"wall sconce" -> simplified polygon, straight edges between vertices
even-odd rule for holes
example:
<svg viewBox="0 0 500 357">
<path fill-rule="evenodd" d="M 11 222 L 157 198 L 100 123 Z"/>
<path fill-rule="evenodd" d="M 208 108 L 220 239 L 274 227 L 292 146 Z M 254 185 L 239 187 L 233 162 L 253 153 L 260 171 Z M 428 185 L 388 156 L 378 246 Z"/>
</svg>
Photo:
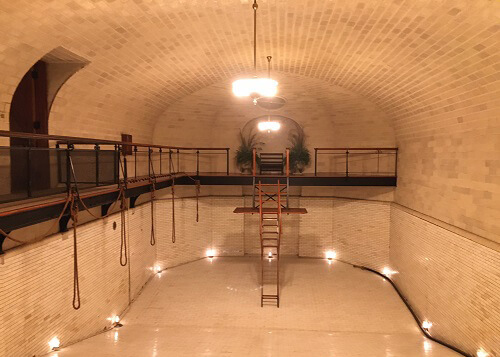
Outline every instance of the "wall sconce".
<svg viewBox="0 0 500 357">
<path fill-rule="evenodd" d="M 336 254 L 334 251 L 327 251 L 326 254 L 326 259 L 330 261 L 336 258 L 337 255 Z"/>
<path fill-rule="evenodd" d="M 476 354 L 477 356 L 478 357 L 488 357 L 489 355 L 489 353 L 488 353 L 483 349 L 482 348 L 478 350 Z"/>
<path fill-rule="evenodd" d="M 427 331 L 431 328 L 433 324 L 427 320 L 424 320 L 422 324 L 422 328 Z"/>
<path fill-rule="evenodd" d="M 213 249 L 207 249 L 206 254 L 207 257 L 211 259 L 214 258 L 215 254 L 216 256 L 216 251 Z"/>
<path fill-rule="evenodd" d="M 59 351 L 60 347 L 60 340 L 56 337 L 55 337 L 48 342 L 50 348 L 54 351 Z"/>
</svg>

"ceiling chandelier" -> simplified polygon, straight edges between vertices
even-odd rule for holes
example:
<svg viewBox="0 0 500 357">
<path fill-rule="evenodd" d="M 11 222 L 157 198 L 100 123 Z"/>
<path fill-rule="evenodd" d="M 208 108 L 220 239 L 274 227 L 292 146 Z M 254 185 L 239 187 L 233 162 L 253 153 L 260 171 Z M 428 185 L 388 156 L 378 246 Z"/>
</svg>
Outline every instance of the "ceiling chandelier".
<svg viewBox="0 0 500 357">
<path fill-rule="evenodd" d="M 269 117 L 268 115 L 268 120 L 259 122 L 257 126 L 259 131 L 266 131 L 269 133 L 271 133 L 273 131 L 278 131 L 281 127 L 281 126 L 280 122 L 276 121 L 271 121 L 270 115 Z"/>
<path fill-rule="evenodd" d="M 254 13 L 254 77 L 250 78 L 240 79 L 233 82 L 232 89 L 235 96 L 240 97 L 251 97 L 255 99 L 261 97 L 274 97 L 277 93 L 278 82 L 270 78 L 261 78 L 257 77 L 257 58 L 256 54 L 257 46 L 257 8 L 258 10 L 257 0 L 255 0 L 252 6 Z M 268 59 L 269 63 L 271 58 L 269 55 Z"/>
</svg>

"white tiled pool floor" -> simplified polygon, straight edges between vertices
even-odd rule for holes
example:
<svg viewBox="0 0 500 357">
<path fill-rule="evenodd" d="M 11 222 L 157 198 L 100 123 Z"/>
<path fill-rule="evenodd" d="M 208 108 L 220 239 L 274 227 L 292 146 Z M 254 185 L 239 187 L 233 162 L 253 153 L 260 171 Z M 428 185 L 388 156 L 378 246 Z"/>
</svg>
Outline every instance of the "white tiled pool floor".
<svg viewBox="0 0 500 357">
<path fill-rule="evenodd" d="M 454 352 L 424 337 L 404 304 L 388 282 L 374 274 L 336 261 L 329 265 L 324 259 L 282 258 L 281 304 L 279 309 L 274 306 L 260 307 L 259 275 L 260 259 L 246 258 L 216 258 L 211 262 L 205 259 L 167 270 L 150 282 L 122 320 L 124 326 L 64 348 L 51 357 L 92 356 L 150 357 L 173 356 L 327 356 L 344 357 L 399 356 L 403 357 L 426 356 L 460 356 Z"/>
</svg>

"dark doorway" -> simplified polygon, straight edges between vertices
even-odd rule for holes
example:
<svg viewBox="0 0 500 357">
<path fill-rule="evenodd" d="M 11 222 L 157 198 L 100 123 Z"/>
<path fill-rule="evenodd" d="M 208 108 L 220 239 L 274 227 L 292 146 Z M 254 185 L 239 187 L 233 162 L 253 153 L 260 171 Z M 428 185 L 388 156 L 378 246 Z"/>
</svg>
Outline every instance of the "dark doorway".
<svg viewBox="0 0 500 357">
<path fill-rule="evenodd" d="M 43 61 L 38 61 L 23 77 L 14 94 L 11 105 L 10 116 L 10 131 L 35 134 L 48 134 L 47 64 Z M 11 193 L 18 193 L 25 192 L 29 198 L 33 192 L 50 188 L 50 160 L 47 140 L 41 140 L 10 138 L 11 152 Z"/>
</svg>

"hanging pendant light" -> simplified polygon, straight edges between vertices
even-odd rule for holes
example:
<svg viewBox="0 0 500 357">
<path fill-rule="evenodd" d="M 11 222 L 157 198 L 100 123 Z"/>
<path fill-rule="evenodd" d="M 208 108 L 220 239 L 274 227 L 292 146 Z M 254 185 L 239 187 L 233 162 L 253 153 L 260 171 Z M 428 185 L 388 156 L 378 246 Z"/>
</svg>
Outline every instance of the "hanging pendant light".
<svg viewBox="0 0 500 357">
<path fill-rule="evenodd" d="M 254 11 L 254 77 L 252 78 L 240 79 L 233 82 L 232 89 L 235 96 L 240 97 L 247 97 L 249 96 L 255 99 L 261 97 L 274 97 L 277 93 L 278 82 L 270 78 L 261 78 L 257 77 L 257 58 L 256 54 L 257 42 L 257 8 L 258 10 L 257 0 L 254 0 L 252 7 Z"/>
<path fill-rule="evenodd" d="M 268 120 L 269 121 L 263 121 L 258 123 L 258 127 L 259 131 L 266 131 L 269 133 L 273 131 L 277 131 L 281 128 L 281 124 L 279 122 L 275 121 L 271 121 L 269 117 Z"/>
</svg>

